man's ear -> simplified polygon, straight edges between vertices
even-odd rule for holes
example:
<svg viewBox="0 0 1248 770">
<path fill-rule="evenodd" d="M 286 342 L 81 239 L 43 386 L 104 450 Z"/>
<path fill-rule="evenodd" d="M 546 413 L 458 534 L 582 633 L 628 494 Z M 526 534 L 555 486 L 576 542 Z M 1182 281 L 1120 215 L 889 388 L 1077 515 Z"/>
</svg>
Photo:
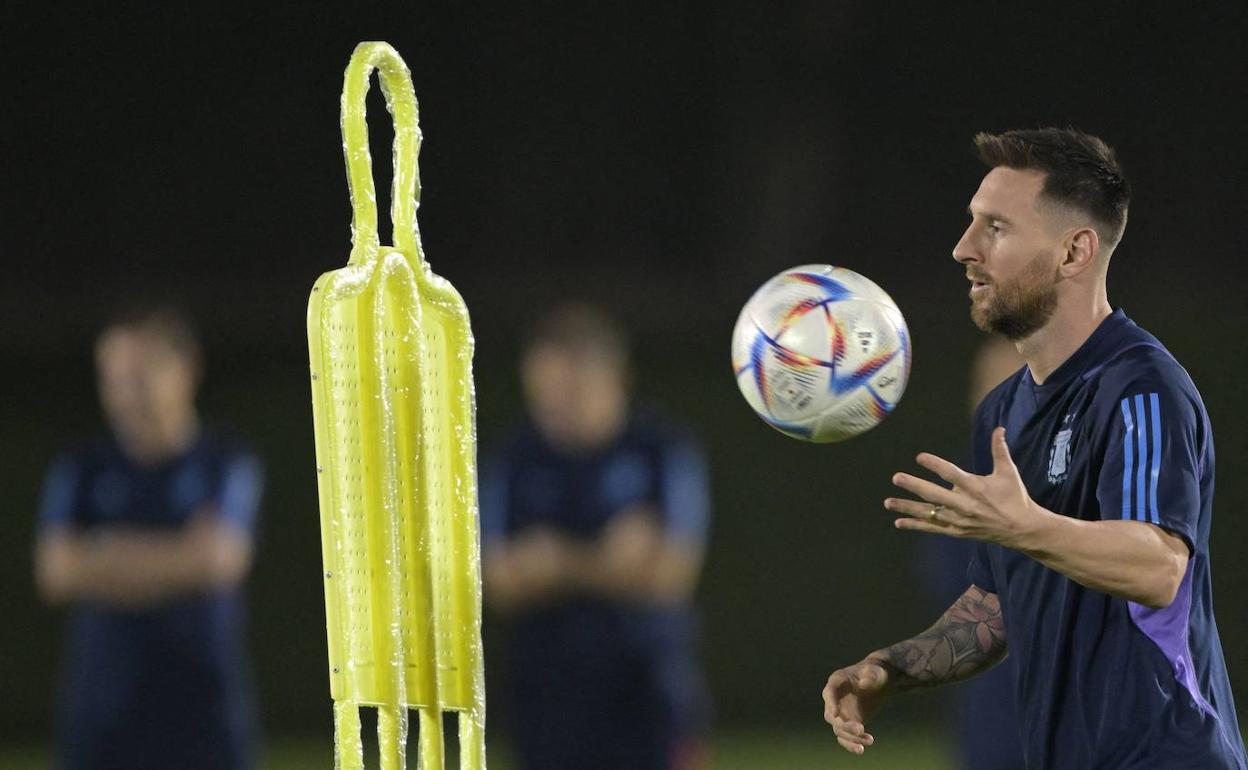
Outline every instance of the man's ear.
<svg viewBox="0 0 1248 770">
<path fill-rule="evenodd" d="M 1063 277 L 1070 278 L 1076 276 L 1095 264 L 1100 250 L 1099 236 L 1094 228 L 1085 226 L 1071 231 L 1067 236 L 1064 243 L 1066 252 L 1060 265 L 1059 270 Z"/>
</svg>

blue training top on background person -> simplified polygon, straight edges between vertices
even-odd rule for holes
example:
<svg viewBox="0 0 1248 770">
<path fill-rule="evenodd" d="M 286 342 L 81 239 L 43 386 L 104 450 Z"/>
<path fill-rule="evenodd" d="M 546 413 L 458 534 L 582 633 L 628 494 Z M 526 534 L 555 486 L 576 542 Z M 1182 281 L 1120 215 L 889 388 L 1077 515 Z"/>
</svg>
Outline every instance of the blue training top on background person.
<svg viewBox="0 0 1248 770">
<path fill-rule="evenodd" d="M 244 605 L 240 587 L 172 600 L 149 608 L 131 609 L 84 601 L 72 607 L 66 664 L 60 690 L 57 745 L 59 768 L 178 768 L 182 770 L 235 770 L 251 766 L 256 723 L 244 643 Z M 113 438 L 103 438 L 57 459 L 48 475 L 39 512 L 38 528 L 69 527 L 89 535 L 96 527 L 127 527 L 155 532 L 179 530 L 201 506 L 213 504 L 219 517 L 251 536 L 254 532 L 263 479 L 259 461 L 249 450 L 219 435 L 204 433 L 180 457 L 153 467 L 138 466 L 127 458 Z"/>
<path fill-rule="evenodd" d="M 706 717 L 706 698 L 695 656 L 696 624 L 692 608 L 581 596 L 525 611 L 511 619 L 507 656 L 512 664 L 514 735 L 525 767 L 667 768 L 674 743 L 700 730 Z M 534 526 L 546 526 L 567 537 L 591 540 L 599 536 L 612 518 L 633 505 L 649 505 L 660 514 L 665 535 L 700 547 L 706 538 L 709 515 L 707 471 L 702 454 L 688 438 L 651 417 L 634 415 L 621 435 L 606 446 L 583 455 L 569 455 L 552 446 L 531 423 L 519 429 L 483 467 L 481 493 L 482 536 L 485 546 Z"/>
</svg>

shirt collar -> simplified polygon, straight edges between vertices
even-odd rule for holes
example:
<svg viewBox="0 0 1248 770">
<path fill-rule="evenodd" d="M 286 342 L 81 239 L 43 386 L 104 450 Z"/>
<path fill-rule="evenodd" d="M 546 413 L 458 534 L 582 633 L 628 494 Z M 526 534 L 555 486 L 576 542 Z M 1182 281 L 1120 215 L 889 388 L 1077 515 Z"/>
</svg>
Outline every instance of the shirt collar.
<svg viewBox="0 0 1248 770">
<path fill-rule="evenodd" d="M 1045 390 L 1062 385 L 1085 371 L 1102 359 L 1107 349 L 1121 330 L 1134 323 L 1120 307 L 1102 321 L 1084 343 L 1070 356 L 1040 385 L 1036 384 L 1028 366 L 1024 382 L 1038 390 Z"/>
</svg>

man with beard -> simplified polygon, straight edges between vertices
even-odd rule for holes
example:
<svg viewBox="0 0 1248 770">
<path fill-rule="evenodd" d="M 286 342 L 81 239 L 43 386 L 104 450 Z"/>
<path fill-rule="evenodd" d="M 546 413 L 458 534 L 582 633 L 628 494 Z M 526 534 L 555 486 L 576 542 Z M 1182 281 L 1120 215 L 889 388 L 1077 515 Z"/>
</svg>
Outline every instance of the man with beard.
<svg viewBox="0 0 1248 770">
<path fill-rule="evenodd" d="M 977 540 L 968 572 L 970 587 L 930 629 L 832 673 L 824 690 L 825 715 L 843 748 L 859 755 L 875 742 L 865 725 L 890 695 L 971 677 L 1009 656 L 1028 768 L 1248 768 L 1212 608 L 1209 549 L 1215 458 L 1209 419 L 1194 383 L 1159 341 L 1109 304 L 1106 288 L 1108 263 L 1126 225 L 1130 190 L 1112 150 L 1101 139 L 1072 130 L 1041 129 L 975 137 L 979 157 L 990 169 L 968 207 L 972 220 L 952 254 L 970 279 L 971 314 L 978 327 L 1011 338 L 1027 365 L 984 397 L 974 420 L 973 467 L 968 471 L 928 453 L 916 460 L 950 487 L 898 472 L 892 482 L 919 499 L 888 498 L 883 506 L 898 515 L 896 528 Z"/>
</svg>

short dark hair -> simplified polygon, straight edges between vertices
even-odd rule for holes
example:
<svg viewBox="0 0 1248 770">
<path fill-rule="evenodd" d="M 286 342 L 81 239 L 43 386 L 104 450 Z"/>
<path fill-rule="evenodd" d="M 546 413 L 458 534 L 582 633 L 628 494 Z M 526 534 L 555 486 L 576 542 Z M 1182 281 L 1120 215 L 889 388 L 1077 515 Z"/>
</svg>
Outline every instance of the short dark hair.
<svg viewBox="0 0 1248 770">
<path fill-rule="evenodd" d="M 1119 242 L 1125 229 L 1130 199 L 1130 187 L 1112 148 L 1100 138 L 1075 129 L 1042 128 L 1008 131 L 998 134 L 982 132 L 973 137 L 978 159 L 991 168 L 1004 166 L 1012 169 L 1041 171 L 1046 175 L 1042 195 L 1055 202 L 1072 207 L 1091 216 L 1101 237 L 1111 248 Z"/>
<path fill-rule="evenodd" d="M 101 335 L 113 329 L 141 330 L 156 335 L 174 351 L 198 368 L 202 360 L 202 347 L 194 325 L 189 316 L 180 306 L 166 301 L 147 299 L 124 300 L 115 308 L 104 324 Z"/>
<path fill-rule="evenodd" d="M 583 301 L 569 301 L 558 306 L 542 317 L 530 331 L 525 342 L 525 351 L 546 347 L 551 347 L 578 356 L 595 356 L 607 361 L 623 365 L 627 363 L 629 353 L 627 336 L 619 322 L 609 313 L 599 306 Z"/>
</svg>

